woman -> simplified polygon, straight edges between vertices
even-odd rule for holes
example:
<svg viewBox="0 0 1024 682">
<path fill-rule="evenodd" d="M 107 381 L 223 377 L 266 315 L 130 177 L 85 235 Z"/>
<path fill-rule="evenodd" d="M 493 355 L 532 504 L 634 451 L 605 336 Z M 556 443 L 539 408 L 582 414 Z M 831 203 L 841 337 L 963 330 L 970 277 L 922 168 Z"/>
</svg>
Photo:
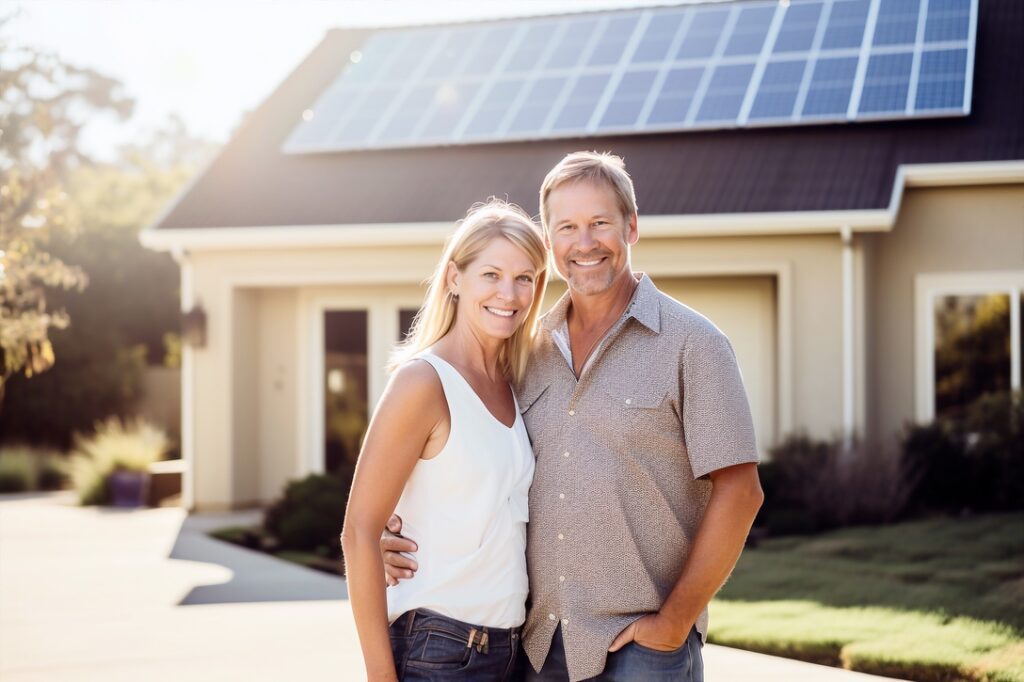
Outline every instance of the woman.
<svg viewBox="0 0 1024 682">
<path fill-rule="evenodd" d="M 372 417 L 356 469 L 342 536 L 350 597 L 369 680 L 507 679 L 513 670 L 528 589 L 525 553 L 528 492 L 534 469 L 533 453 L 510 385 L 523 375 L 546 284 L 546 253 L 539 229 L 519 207 L 494 199 L 471 210 L 448 242 L 409 337 L 392 362 L 393 375 Z M 386 590 L 378 540 L 392 511 L 402 516 L 405 531 L 422 543 L 416 578 Z"/>
</svg>

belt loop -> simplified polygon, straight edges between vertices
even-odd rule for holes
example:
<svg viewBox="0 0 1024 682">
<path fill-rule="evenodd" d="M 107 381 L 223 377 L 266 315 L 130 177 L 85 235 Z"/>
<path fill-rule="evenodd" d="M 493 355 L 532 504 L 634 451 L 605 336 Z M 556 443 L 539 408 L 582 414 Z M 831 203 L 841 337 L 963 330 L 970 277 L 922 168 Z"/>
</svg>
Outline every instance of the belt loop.
<svg viewBox="0 0 1024 682">
<path fill-rule="evenodd" d="M 479 653 L 488 654 L 489 633 L 485 627 L 481 635 L 480 641 L 477 647 L 477 650 Z"/>
<path fill-rule="evenodd" d="M 405 630 L 405 635 L 409 636 L 412 632 L 416 614 L 416 609 L 408 612 L 408 615 Z"/>
<path fill-rule="evenodd" d="M 468 638 L 467 644 L 467 648 L 473 647 L 475 638 L 476 638 L 477 632 L 476 628 L 471 628 Z"/>
</svg>

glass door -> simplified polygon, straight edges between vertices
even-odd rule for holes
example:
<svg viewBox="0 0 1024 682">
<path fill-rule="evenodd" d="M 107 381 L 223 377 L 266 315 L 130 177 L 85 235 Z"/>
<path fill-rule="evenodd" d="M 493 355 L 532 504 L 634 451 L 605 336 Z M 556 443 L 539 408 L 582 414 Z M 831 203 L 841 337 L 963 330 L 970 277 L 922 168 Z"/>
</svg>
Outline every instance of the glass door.
<svg viewBox="0 0 1024 682">
<path fill-rule="evenodd" d="M 368 423 L 368 316 L 366 311 L 328 310 L 324 312 L 324 440 L 324 470 L 329 473 L 350 474 L 354 467 Z"/>
</svg>

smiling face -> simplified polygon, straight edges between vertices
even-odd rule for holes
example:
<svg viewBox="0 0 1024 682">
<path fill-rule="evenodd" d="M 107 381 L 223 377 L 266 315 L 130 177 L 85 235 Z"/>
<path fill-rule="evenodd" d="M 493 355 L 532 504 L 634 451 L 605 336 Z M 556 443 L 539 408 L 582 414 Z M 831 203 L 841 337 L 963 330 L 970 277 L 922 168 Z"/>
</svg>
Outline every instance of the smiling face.
<svg viewBox="0 0 1024 682">
<path fill-rule="evenodd" d="M 571 291 L 577 294 L 592 295 L 605 293 L 621 278 L 632 277 L 629 247 L 638 240 L 636 216 L 624 216 L 612 189 L 598 183 L 580 181 L 561 184 L 550 192 L 547 202 L 549 224 L 548 237 L 556 269 L 566 280 Z"/>
<path fill-rule="evenodd" d="M 494 237 L 478 255 L 460 271 L 453 262 L 448 265 L 447 281 L 449 290 L 458 294 L 456 324 L 467 324 L 478 338 L 488 337 L 507 340 L 525 321 L 533 303 L 536 289 L 536 272 L 530 257 L 520 248 L 504 237 Z"/>
</svg>

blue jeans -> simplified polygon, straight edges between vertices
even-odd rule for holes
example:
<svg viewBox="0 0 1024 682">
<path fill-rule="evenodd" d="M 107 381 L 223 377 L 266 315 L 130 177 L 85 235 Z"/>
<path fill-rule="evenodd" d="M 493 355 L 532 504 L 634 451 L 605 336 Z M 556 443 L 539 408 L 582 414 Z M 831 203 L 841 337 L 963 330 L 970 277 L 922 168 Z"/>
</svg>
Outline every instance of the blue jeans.
<svg viewBox="0 0 1024 682">
<path fill-rule="evenodd" d="M 390 627 L 390 636 L 397 673 L 400 680 L 417 681 L 458 680 L 488 680 L 503 681 L 511 679 L 519 649 L 519 628 L 503 629 L 476 626 L 443 616 L 427 609 L 416 609 L 400 615 Z"/>
<path fill-rule="evenodd" d="M 615 652 L 609 653 L 604 670 L 599 676 L 588 679 L 599 682 L 703 682 L 702 640 L 698 631 L 694 627 L 686 640 L 680 647 L 672 651 L 657 651 L 631 642 Z M 564 646 L 560 625 L 554 634 L 549 652 L 540 673 L 534 671 L 524 652 L 520 656 L 518 679 L 528 682 L 566 682 L 568 675 Z"/>
</svg>

